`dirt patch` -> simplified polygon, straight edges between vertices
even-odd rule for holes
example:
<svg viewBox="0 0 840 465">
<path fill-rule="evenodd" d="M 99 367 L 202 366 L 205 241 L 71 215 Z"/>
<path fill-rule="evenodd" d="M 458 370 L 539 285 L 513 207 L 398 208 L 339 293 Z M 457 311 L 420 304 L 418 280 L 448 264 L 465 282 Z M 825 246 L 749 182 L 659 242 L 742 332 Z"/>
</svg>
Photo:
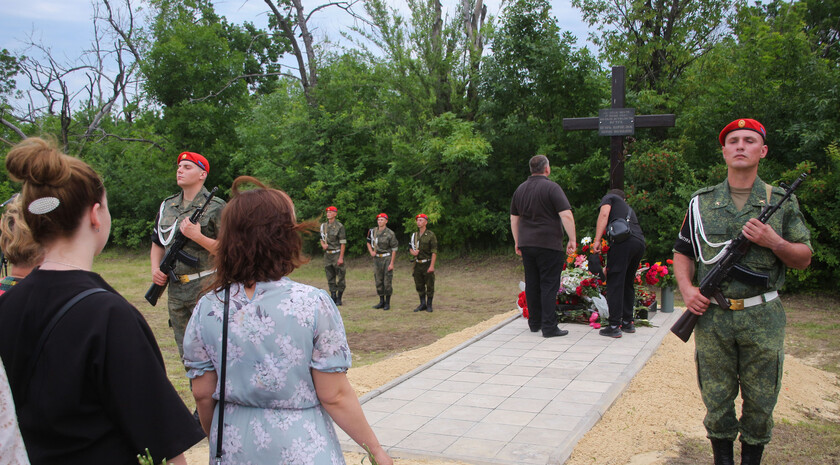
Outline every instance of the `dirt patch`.
<svg viewBox="0 0 840 465">
<path fill-rule="evenodd" d="M 437 336 L 430 331 L 417 330 L 397 331 L 392 332 L 376 331 L 366 331 L 346 334 L 351 352 L 356 352 L 353 348 L 364 348 L 364 352 L 403 352 L 418 347 L 427 346 L 433 343 L 437 340 Z"/>
<path fill-rule="evenodd" d="M 696 463 L 711 459 L 702 422 L 705 412 L 696 383 L 693 358 L 694 346 L 693 339 L 686 344 L 669 334 L 651 359 L 634 379 L 626 391 L 577 445 L 566 465 L 671 465 Z M 840 421 L 840 400 L 837 376 L 807 365 L 797 357 L 787 356 L 782 390 L 774 416 L 780 426 L 805 420 Z M 374 364 L 352 369 L 347 374 L 359 396 L 413 370 L 515 314 L 511 312 L 496 316 L 478 325 L 447 336 L 425 347 L 405 352 Z M 394 461 L 399 465 L 466 465 L 458 461 L 398 459 Z M 189 452 L 189 463 L 207 463 L 208 451 L 205 442 Z M 345 453 L 348 465 L 361 463 L 361 454 Z M 797 441 L 789 438 L 786 429 L 780 429 L 779 441 Z"/>
</svg>

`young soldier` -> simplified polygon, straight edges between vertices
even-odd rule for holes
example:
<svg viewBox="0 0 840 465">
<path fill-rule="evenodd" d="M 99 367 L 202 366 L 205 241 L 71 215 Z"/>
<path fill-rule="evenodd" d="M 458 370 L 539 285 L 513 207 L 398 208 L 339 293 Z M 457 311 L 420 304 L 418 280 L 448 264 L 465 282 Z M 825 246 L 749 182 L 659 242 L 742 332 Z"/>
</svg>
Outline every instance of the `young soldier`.
<svg viewBox="0 0 840 465">
<path fill-rule="evenodd" d="M 342 296 L 346 286 L 345 280 L 346 270 L 344 262 L 344 258 L 346 243 L 345 227 L 336 219 L 337 215 L 337 208 L 333 206 L 326 207 L 327 222 L 321 224 L 320 229 L 321 238 L 320 242 L 324 252 L 324 264 L 326 276 L 331 296 L 337 306 L 342 306 Z"/>
<path fill-rule="evenodd" d="M 693 195 L 674 249 L 675 277 L 688 310 L 700 316 L 695 330 L 696 362 L 701 395 L 707 410 L 704 424 L 711 442 L 716 465 L 734 464 L 733 443 L 739 432 L 742 445 L 741 465 L 756 465 L 760 463 L 764 446 L 770 441 L 773 424 L 772 414 L 780 391 L 784 351 L 785 313 L 777 293 L 784 283 L 786 266 L 804 270 L 809 265 L 812 253 L 809 234 L 795 197 L 784 203 L 766 225 L 755 219 L 768 203 L 776 204 L 785 191 L 764 183 L 757 175 L 759 162 L 767 155 L 766 132 L 763 124 L 751 119 L 738 119 L 727 125 L 718 136 L 727 168 L 727 179 L 720 184 L 699 190 Z M 720 257 L 719 252 L 742 231 L 752 245 L 739 264 L 769 277 L 770 288 L 733 280 L 722 284 L 721 291 L 732 303 L 731 310 L 725 310 L 701 294 L 694 283 L 701 282 Z M 740 389 L 743 405 L 740 420 L 736 414 L 734 401 Z"/>
<path fill-rule="evenodd" d="M 222 209 L 226 206 L 224 201 L 214 196 L 204 213 L 199 224 L 192 223 L 188 218 L 207 201 L 208 190 L 203 186 L 209 171 L 209 161 L 199 153 L 185 152 L 178 155 L 176 181 L 182 191 L 165 199 L 161 204 L 155 223 L 150 254 L 152 279 L 158 285 L 165 285 L 169 277 L 159 269 L 159 265 L 178 229 L 190 240 L 181 250 L 198 259 L 199 265 L 194 268 L 177 260 L 174 271 L 179 280 L 175 282 L 170 282 L 168 288 L 168 306 L 170 322 L 180 354 L 183 356 L 183 337 L 189 319 L 206 282 L 205 278 L 213 273 L 211 255 L 215 249 Z"/>
<path fill-rule="evenodd" d="M 393 231 L 387 228 L 388 217 L 386 213 L 381 213 L 376 216 L 377 222 L 377 227 L 369 231 L 369 240 L 366 244 L 370 254 L 374 259 L 374 274 L 377 292 L 380 299 L 379 303 L 372 307 L 376 309 L 390 310 L 390 301 L 392 293 L 392 281 L 395 259 L 398 246 L 398 242 Z"/>
<path fill-rule="evenodd" d="M 435 265 L 437 254 L 437 240 L 435 234 L 431 231 L 427 230 L 428 218 L 426 214 L 421 213 L 415 217 L 419 232 L 412 234 L 410 253 L 415 257 L 414 262 L 413 277 L 420 301 L 420 305 L 412 311 L 416 312 L 422 311 L 433 312 L 433 302 L 435 278 Z"/>
</svg>

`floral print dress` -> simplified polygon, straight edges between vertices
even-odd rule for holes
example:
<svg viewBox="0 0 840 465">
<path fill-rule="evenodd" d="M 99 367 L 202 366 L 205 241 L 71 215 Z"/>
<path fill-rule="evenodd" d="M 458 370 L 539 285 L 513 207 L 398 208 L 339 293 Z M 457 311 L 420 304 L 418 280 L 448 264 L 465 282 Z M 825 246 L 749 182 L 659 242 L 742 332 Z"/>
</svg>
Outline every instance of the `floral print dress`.
<svg viewBox="0 0 840 465">
<path fill-rule="evenodd" d="M 284 278 L 278 281 L 257 283 L 252 300 L 247 297 L 241 284 L 231 285 L 230 295 L 223 447 L 223 465 L 249 464 L 328 465 L 345 463 L 331 419 L 318 401 L 310 369 L 326 372 L 344 372 L 351 366 L 351 357 L 342 320 L 336 306 L 325 291 Z M 224 292 L 208 293 L 200 299 L 188 324 L 184 340 L 184 359 L 190 379 L 211 371 L 219 373 Z M 217 404 L 209 437 L 211 463 L 216 449 L 218 410 Z M 213 398 L 219 399 L 218 383 Z"/>
</svg>

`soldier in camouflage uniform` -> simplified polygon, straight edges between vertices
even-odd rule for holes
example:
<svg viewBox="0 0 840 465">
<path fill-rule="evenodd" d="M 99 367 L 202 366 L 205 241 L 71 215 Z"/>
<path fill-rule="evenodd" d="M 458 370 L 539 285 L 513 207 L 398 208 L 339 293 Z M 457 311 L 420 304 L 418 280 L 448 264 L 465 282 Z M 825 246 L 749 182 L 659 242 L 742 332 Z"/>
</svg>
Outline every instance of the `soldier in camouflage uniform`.
<svg viewBox="0 0 840 465">
<path fill-rule="evenodd" d="M 168 283 L 168 300 L 169 320 L 180 353 L 183 357 L 183 340 L 185 329 L 198 299 L 207 282 L 205 278 L 214 272 L 211 253 L 215 248 L 224 201 L 214 196 L 197 225 L 189 221 L 189 217 L 206 202 L 206 198 L 209 192 L 203 185 L 209 172 L 209 164 L 206 158 L 197 153 L 183 152 L 178 156 L 177 182 L 182 191 L 165 199 L 161 204 L 155 223 L 150 254 L 152 278 L 157 285 L 165 285 L 169 277 L 159 269 L 159 265 L 174 237 L 177 227 L 189 240 L 181 250 L 198 259 L 199 265 L 194 268 L 177 260 L 174 271 L 180 281 Z"/>
<path fill-rule="evenodd" d="M 695 331 L 697 375 L 703 401 L 707 409 L 704 424 L 711 442 L 716 464 L 734 464 L 733 443 L 740 433 L 743 465 L 760 464 L 764 446 L 770 441 L 773 424 L 772 415 L 781 385 L 784 352 L 785 314 L 777 292 L 784 283 L 786 266 L 804 270 L 809 265 L 812 253 L 809 233 L 794 196 L 765 225 L 755 219 L 768 202 L 776 204 L 783 195 L 783 190 L 764 183 L 757 175 L 759 161 L 766 156 L 768 149 L 765 143 L 766 131 L 758 121 L 741 118 L 732 122 L 721 131 L 719 139 L 727 169 L 727 180 L 716 186 L 701 189 L 693 195 L 674 249 L 675 277 L 688 310 L 700 316 Z M 699 293 L 697 285 L 713 267 L 726 245 L 742 231 L 753 246 L 739 264 L 769 277 L 770 288 L 733 280 L 724 283 L 720 289 L 732 303 L 731 310 L 725 310 Z M 734 402 L 739 390 L 744 401 L 741 418 L 737 417 Z"/>
<path fill-rule="evenodd" d="M 337 214 L 337 208 L 333 206 L 326 207 L 327 222 L 321 224 L 320 229 L 321 238 L 320 242 L 324 252 L 324 263 L 326 276 L 331 296 L 337 306 L 341 306 L 343 293 L 346 287 L 345 279 L 346 273 L 346 268 L 344 262 L 344 257 L 346 245 L 346 235 L 344 225 L 336 220 Z"/>
<path fill-rule="evenodd" d="M 381 213 L 376 216 L 377 222 L 377 227 L 370 230 L 368 236 L 367 248 L 374 259 L 374 274 L 377 292 L 380 299 L 379 303 L 373 306 L 374 309 L 390 310 L 390 301 L 392 293 L 392 281 L 395 259 L 398 246 L 398 242 L 393 231 L 387 228 L 388 217 L 386 213 Z"/>
<path fill-rule="evenodd" d="M 437 256 L 437 240 L 435 234 L 427 229 L 428 219 L 427 215 L 421 213 L 415 217 L 419 232 L 412 234 L 410 250 L 414 262 L 413 277 L 420 301 L 420 305 L 412 311 L 416 312 L 422 311 L 433 312 L 433 302 L 435 283 L 435 264 Z"/>
</svg>

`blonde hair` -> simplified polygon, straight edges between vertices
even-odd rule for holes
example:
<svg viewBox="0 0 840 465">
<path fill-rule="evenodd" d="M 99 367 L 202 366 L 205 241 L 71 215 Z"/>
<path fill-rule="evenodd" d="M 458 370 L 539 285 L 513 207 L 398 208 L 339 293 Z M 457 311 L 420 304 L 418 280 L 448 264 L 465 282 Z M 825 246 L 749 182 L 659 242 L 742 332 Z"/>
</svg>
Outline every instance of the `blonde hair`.
<svg viewBox="0 0 840 465">
<path fill-rule="evenodd" d="M 21 196 L 17 195 L 6 207 L 5 211 L 0 218 L 0 249 L 11 264 L 29 268 L 38 265 L 44 258 L 44 248 L 33 239 L 31 232 L 22 215 Z"/>
<path fill-rule="evenodd" d="M 81 160 L 67 155 L 58 150 L 53 143 L 36 137 L 24 140 L 13 147 L 6 156 L 5 167 L 14 181 L 22 181 L 21 198 L 21 211 L 35 241 L 44 245 L 57 238 L 71 236 L 80 224 L 85 210 L 102 201 L 105 191 L 101 178 L 91 167 Z M 37 200 L 41 202 L 46 199 L 48 207 L 42 209 L 34 208 L 32 202 Z"/>
</svg>

